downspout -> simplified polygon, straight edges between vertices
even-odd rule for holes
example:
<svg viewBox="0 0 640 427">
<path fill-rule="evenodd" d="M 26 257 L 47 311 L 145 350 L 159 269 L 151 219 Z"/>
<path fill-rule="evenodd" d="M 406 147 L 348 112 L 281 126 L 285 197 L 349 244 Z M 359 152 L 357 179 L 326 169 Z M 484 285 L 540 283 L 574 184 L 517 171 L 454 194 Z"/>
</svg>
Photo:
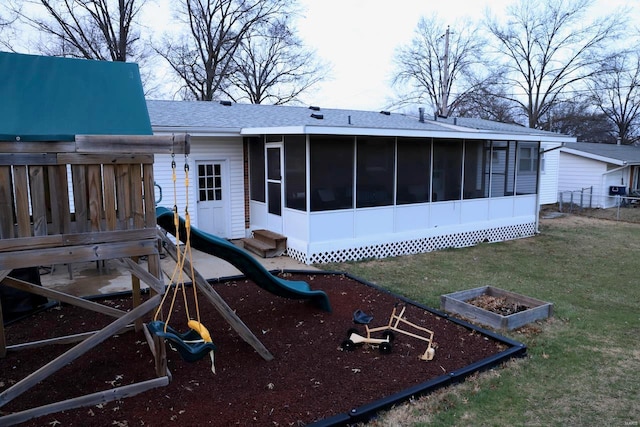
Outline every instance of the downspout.
<svg viewBox="0 0 640 427">
<path fill-rule="evenodd" d="M 536 180 L 536 189 L 537 187 L 536 195 L 536 199 L 537 211 L 535 223 L 535 233 L 538 234 L 540 233 L 539 229 L 540 209 L 540 185 L 541 163 L 541 158 L 543 154 L 562 148 L 566 145 L 563 141 L 560 145 L 549 149 L 539 151 L 538 164 Z M 539 143 L 541 144 L 541 140 Z"/>
</svg>

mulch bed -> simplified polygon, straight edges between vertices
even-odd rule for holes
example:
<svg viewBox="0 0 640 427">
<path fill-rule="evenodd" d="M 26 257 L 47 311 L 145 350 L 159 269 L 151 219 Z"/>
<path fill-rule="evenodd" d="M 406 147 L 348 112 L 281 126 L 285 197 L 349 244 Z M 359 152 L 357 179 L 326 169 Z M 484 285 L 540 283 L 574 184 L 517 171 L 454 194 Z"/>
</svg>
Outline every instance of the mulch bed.
<svg viewBox="0 0 640 427">
<path fill-rule="evenodd" d="M 177 353 L 168 349 L 168 365 L 173 377 L 169 385 L 114 402 L 47 415 L 23 424 L 29 426 L 57 425 L 62 426 L 199 426 L 204 425 L 227 426 L 297 426 L 328 418 L 394 394 L 500 353 L 508 347 L 504 343 L 455 323 L 410 303 L 404 314 L 407 320 L 434 331 L 435 357 L 431 362 L 418 359 L 426 348 L 425 342 L 397 333 L 391 354 L 382 354 L 375 348 L 364 345 L 351 352 L 342 350 L 340 346 L 350 328 L 354 328 L 353 313 L 359 309 L 373 316 L 372 327 L 386 325 L 394 306 L 406 303 L 395 296 L 341 274 L 283 273 L 290 279 L 307 280 L 312 289 L 321 289 L 329 295 L 333 311 L 329 313 L 318 310 L 303 300 L 292 300 L 273 296 L 244 278 L 213 285 L 218 292 L 276 358 L 267 362 L 236 334 L 201 294 L 200 301 L 201 320 L 211 332 L 216 346 L 216 374 L 211 374 L 209 357 L 193 363 L 184 362 Z M 119 386 L 154 378 L 153 360 L 143 335 L 129 332 L 111 338 L 1 408 L 1 415 Z M 39 313 L 6 327 L 7 341 L 11 344 L 98 329 L 112 321 L 108 317 L 69 306 L 62 306 Z M 68 348 L 60 345 L 27 351 L 11 352 L 0 361 L 0 391 L 5 390 Z M 179 330 L 187 330 L 183 307 L 177 304 L 170 325 Z M 104 303 L 126 309 L 131 307 L 129 298 L 116 298 Z"/>
</svg>

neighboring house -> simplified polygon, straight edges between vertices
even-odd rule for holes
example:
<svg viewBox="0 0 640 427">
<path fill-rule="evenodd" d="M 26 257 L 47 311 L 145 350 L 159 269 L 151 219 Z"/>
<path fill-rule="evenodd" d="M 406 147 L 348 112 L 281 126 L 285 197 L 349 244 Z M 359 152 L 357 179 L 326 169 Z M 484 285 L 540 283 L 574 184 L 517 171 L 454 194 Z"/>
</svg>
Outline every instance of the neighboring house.
<svg viewBox="0 0 640 427">
<path fill-rule="evenodd" d="M 624 145 L 575 142 L 565 144 L 560 150 L 560 165 L 558 189 L 564 202 L 569 202 L 571 192 L 573 192 L 573 203 L 598 208 L 606 208 L 616 206 L 620 201 L 619 196 L 623 196 L 640 189 L 640 148 L 634 146 Z M 584 190 L 581 199 L 580 190 Z"/>
<path fill-rule="evenodd" d="M 187 196 L 184 190 L 184 161 L 178 158 L 178 205 L 182 210 L 188 198 L 192 223 L 200 229 L 231 239 L 248 237 L 255 229 L 267 229 L 287 236 L 288 255 L 305 263 L 321 263 L 419 253 L 449 247 L 460 247 L 530 236 L 537 232 L 539 204 L 556 202 L 558 150 L 547 151 L 541 166 L 540 153 L 576 139 L 558 134 L 482 120 L 457 118 L 430 120 L 383 112 L 207 102 L 169 101 L 147 101 L 154 133 L 190 133 L 191 153 L 188 159 L 190 188 Z M 155 180 L 163 189 L 162 206 L 174 206 L 170 156 L 155 156 Z"/>
</svg>

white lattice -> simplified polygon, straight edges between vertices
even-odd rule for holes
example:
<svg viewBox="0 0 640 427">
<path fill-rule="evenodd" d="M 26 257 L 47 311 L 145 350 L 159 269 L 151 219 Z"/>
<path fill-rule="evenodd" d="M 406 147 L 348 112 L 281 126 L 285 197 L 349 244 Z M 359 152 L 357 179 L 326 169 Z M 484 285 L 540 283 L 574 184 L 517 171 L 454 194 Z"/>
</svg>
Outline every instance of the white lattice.
<svg viewBox="0 0 640 427">
<path fill-rule="evenodd" d="M 535 223 L 516 225 L 444 235 L 405 241 L 384 243 L 359 247 L 340 249 L 318 253 L 305 254 L 296 250 L 289 250 L 289 256 L 301 262 L 312 264 L 319 264 L 360 260 L 370 258 L 382 258 L 428 252 L 449 248 L 456 248 L 472 246 L 485 242 L 497 242 L 531 236 L 535 235 Z"/>
</svg>

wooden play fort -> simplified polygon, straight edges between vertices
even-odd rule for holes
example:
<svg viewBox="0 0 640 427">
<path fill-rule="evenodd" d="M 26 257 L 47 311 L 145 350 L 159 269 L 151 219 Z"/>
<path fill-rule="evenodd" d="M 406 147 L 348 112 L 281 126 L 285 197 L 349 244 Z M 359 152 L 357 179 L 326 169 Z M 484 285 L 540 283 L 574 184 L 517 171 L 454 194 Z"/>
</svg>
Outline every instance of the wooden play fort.
<svg viewBox="0 0 640 427">
<path fill-rule="evenodd" d="M 26 351 L 33 347 L 59 343 L 80 342 L 72 348 L 0 394 L 0 408 L 44 379 L 112 336 L 133 328 L 144 332 L 155 361 L 156 379 L 113 389 L 39 408 L 0 417 L 0 425 L 12 424 L 51 412 L 117 399 L 170 383 L 170 375 L 167 367 L 164 341 L 149 333 L 140 320 L 157 307 L 165 290 L 160 264 L 155 209 L 153 169 L 154 153 L 185 153 L 189 150 L 188 135 L 162 136 L 94 136 L 78 136 L 71 142 L 32 142 L 0 141 L 0 276 L 1 284 L 111 316 L 116 320 L 101 330 L 17 345 L 7 346 L 3 327 L 0 322 L 0 357 L 8 351 Z M 132 272 L 132 308 L 124 311 L 49 289 L 21 280 L 9 277 L 11 270 L 37 266 L 96 261 L 118 262 Z M 201 276 L 193 280 L 238 333 L 268 361 L 272 356 Z M 140 281 L 150 286 L 152 296 L 142 303 Z M 147 257 L 147 269 L 142 268 L 138 261 L 140 257 Z"/>
<path fill-rule="evenodd" d="M 0 106 L 0 219 L 0 283 L 7 287 L 106 315 L 115 320 L 98 331 L 77 331 L 71 335 L 9 345 L 4 324 L 0 321 L 0 359 L 14 351 L 22 351 L 53 344 L 75 344 L 70 349 L 0 392 L 0 425 L 11 425 L 54 412 L 116 400 L 169 384 L 171 375 L 167 367 L 165 341 L 143 323 L 160 304 L 166 289 L 160 262 L 160 241 L 175 260 L 177 247 L 157 228 L 153 168 L 155 154 L 189 155 L 189 135 L 152 135 L 151 128 L 136 64 L 41 57 L 0 52 L 0 94 L 4 101 Z M 110 338 L 127 330 L 145 337 L 155 364 L 155 379 L 121 386 L 10 414 L 3 407 L 53 374 Z M 103 261 L 117 263 L 130 271 L 132 295 L 130 307 L 119 309 L 44 287 L 19 278 L 11 272 L 18 269 L 37 269 L 42 266 Z M 205 280 L 185 263 L 184 270 L 198 289 L 238 334 L 267 361 L 274 357 Z M 149 287 L 149 298 L 142 298 L 141 281 Z"/>
</svg>

